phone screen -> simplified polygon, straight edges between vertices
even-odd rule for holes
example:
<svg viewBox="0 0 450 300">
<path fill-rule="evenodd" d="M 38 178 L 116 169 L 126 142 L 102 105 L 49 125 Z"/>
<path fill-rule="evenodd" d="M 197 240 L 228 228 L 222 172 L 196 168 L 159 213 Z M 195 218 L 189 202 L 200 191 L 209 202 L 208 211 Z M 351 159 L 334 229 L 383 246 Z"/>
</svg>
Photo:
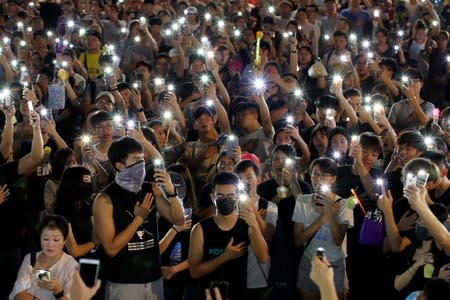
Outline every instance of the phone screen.
<svg viewBox="0 0 450 300">
<path fill-rule="evenodd" d="M 81 277 L 87 286 L 92 287 L 94 286 L 96 281 L 98 277 L 99 265 L 99 260 L 91 259 L 80 259 L 80 273 Z"/>
</svg>

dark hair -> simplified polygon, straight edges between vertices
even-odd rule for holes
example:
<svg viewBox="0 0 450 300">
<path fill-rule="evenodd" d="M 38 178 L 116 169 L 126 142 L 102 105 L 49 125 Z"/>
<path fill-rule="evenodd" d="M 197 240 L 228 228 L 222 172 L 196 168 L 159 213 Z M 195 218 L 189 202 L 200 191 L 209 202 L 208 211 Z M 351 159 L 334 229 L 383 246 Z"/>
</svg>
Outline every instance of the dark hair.
<svg viewBox="0 0 450 300">
<path fill-rule="evenodd" d="M 47 215 L 40 223 L 38 229 L 39 234 L 41 235 L 43 230 L 46 228 L 48 228 L 52 230 L 60 230 L 65 240 L 67 238 L 69 230 L 69 224 L 66 218 L 60 215 Z"/>
<path fill-rule="evenodd" d="M 385 28 L 381 27 L 377 29 L 375 33 L 378 34 L 376 33 L 381 33 L 387 37 L 389 40 L 389 33 Z"/>
<path fill-rule="evenodd" d="M 419 79 L 422 83 L 424 80 L 424 79 L 420 72 L 415 69 L 410 69 L 404 74 L 410 78 L 408 79 Z"/>
<path fill-rule="evenodd" d="M 146 126 L 145 126 L 141 128 L 144 136 L 158 151 L 159 152 L 161 152 L 161 149 L 160 149 L 158 144 L 156 135 L 154 130 L 153 129 Z"/>
<path fill-rule="evenodd" d="M 388 57 L 384 57 L 386 58 L 382 58 L 379 64 L 380 68 L 382 66 L 384 66 L 389 69 L 389 70 L 393 72 L 393 74 L 396 74 L 398 70 L 398 64 L 396 60 L 392 58 Z"/>
<path fill-rule="evenodd" d="M 204 56 L 196 53 L 192 53 L 194 54 L 189 55 L 189 66 L 190 66 L 195 62 L 193 61 L 199 60 L 203 63 L 205 64 L 206 63 L 205 58 Z"/>
<path fill-rule="evenodd" d="M 111 121 L 113 120 L 112 116 L 109 112 L 101 110 L 96 112 L 95 112 L 91 118 L 90 121 L 93 127 L 94 127 L 98 124 L 105 121 Z"/>
<path fill-rule="evenodd" d="M 443 166 L 447 167 L 447 157 L 443 154 L 439 152 L 435 151 L 426 151 L 421 154 L 420 157 L 428 159 L 438 166 L 439 168 Z"/>
<path fill-rule="evenodd" d="M 331 141 L 334 136 L 339 134 L 343 135 L 346 139 L 349 144 L 350 142 L 350 137 L 347 129 L 343 127 L 339 126 L 336 126 L 336 127 L 330 130 L 328 134 L 328 138 L 330 142 Z M 331 143 L 330 143 L 329 148 L 331 147 Z"/>
<path fill-rule="evenodd" d="M 236 174 L 232 173 L 228 173 L 222 172 L 215 175 L 212 181 L 211 188 L 212 191 L 214 192 L 217 185 L 234 185 L 237 187 L 240 181 L 239 177 Z"/>
<path fill-rule="evenodd" d="M 343 31 L 338 30 L 334 32 L 333 37 L 333 38 L 340 37 L 344 37 L 347 42 L 348 38 L 348 37 L 347 33 Z"/>
<path fill-rule="evenodd" d="M 143 147 L 138 141 L 133 138 L 129 137 L 123 137 L 118 140 L 114 141 L 111 145 L 108 151 L 108 157 L 110 162 L 114 167 L 117 171 L 115 164 L 119 162 L 125 164 L 126 159 L 127 159 L 129 154 L 136 153 L 143 153 Z"/>
<path fill-rule="evenodd" d="M 86 168 L 82 166 L 75 166 L 65 170 L 63 174 L 56 193 L 56 198 L 54 210 L 54 213 L 62 215 L 72 222 L 72 217 L 78 213 L 82 209 L 90 209 L 90 197 L 93 193 L 92 184 L 88 184 L 83 181 L 83 176 L 87 175 L 91 175 L 90 171 Z"/>
<path fill-rule="evenodd" d="M 131 90 L 131 85 L 127 82 L 121 82 L 117 84 L 117 90 L 120 92 L 127 89 Z"/>
<path fill-rule="evenodd" d="M 359 142 L 362 148 L 367 150 L 371 150 L 378 153 L 382 153 L 383 152 L 383 148 L 382 143 L 380 139 L 377 135 L 372 132 L 365 132 L 360 135 Z"/>
<path fill-rule="evenodd" d="M 359 97 L 357 96 L 361 97 L 362 95 L 360 90 L 355 88 L 349 88 L 351 89 L 346 89 L 343 93 L 343 94 L 345 98 L 352 97 Z"/>
<path fill-rule="evenodd" d="M 293 159 L 296 157 L 296 153 L 295 148 L 291 145 L 276 145 L 272 151 L 271 160 L 273 160 L 273 158 L 276 153 L 277 152 L 281 152 L 288 156 L 288 157 Z"/>
<path fill-rule="evenodd" d="M 167 171 L 174 172 L 180 174 L 183 178 L 185 182 L 186 186 L 186 196 L 189 201 L 190 208 L 195 209 L 199 206 L 197 194 L 196 189 L 192 175 L 189 169 L 185 164 L 178 163 L 170 165 L 171 166 L 167 167 Z"/>
<path fill-rule="evenodd" d="M 252 168 L 257 176 L 259 177 L 261 172 L 259 167 L 253 160 L 245 159 L 246 160 L 241 160 L 235 167 L 234 169 L 236 174 L 242 173 L 243 172 L 247 170 L 248 168 Z"/>
<path fill-rule="evenodd" d="M 331 108 L 337 110 L 339 106 L 339 101 L 335 96 L 329 95 L 324 95 L 320 96 L 316 99 L 314 105 L 315 103 L 316 108 Z"/>
<path fill-rule="evenodd" d="M 400 145 L 404 145 L 412 147 L 422 152 L 426 151 L 427 147 L 424 138 L 418 131 L 414 130 L 408 130 L 401 132 L 397 137 L 397 144 Z"/>
<path fill-rule="evenodd" d="M 422 170 L 428 173 L 429 175 L 427 182 L 433 182 L 435 183 L 439 180 L 440 176 L 439 167 L 430 160 L 425 158 L 416 158 L 411 160 L 406 164 L 402 170 L 402 174 L 405 179 L 408 173 L 418 174 L 417 173 Z"/>
<path fill-rule="evenodd" d="M 448 300 L 448 296 L 450 293 L 450 283 L 447 281 L 441 278 L 434 278 L 429 281 L 425 284 L 423 293 L 426 298 L 426 300 Z"/>
<path fill-rule="evenodd" d="M 73 150 L 69 148 L 59 148 L 55 153 L 51 162 L 51 166 L 52 170 L 51 178 L 54 180 L 60 180 L 64 170 L 67 160 L 71 155 L 73 156 L 74 154 Z"/>
<path fill-rule="evenodd" d="M 151 72 L 153 68 L 151 64 L 148 62 L 143 60 L 136 62 L 135 69 L 136 69 L 141 66 L 143 66 L 148 69 L 149 72 Z"/>
<path fill-rule="evenodd" d="M 330 158 L 326 157 L 321 157 L 312 161 L 310 167 L 310 172 L 312 172 L 313 168 L 316 166 L 318 166 L 322 172 L 335 176 L 337 175 L 338 168 L 336 162 Z"/>
</svg>

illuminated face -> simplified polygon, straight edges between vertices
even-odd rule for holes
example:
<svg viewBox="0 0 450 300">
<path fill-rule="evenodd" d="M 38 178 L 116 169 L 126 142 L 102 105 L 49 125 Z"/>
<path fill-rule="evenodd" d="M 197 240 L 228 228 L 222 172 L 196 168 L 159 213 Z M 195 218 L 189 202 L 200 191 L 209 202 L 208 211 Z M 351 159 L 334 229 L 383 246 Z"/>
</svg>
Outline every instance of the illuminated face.
<svg viewBox="0 0 450 300">
<path fill-rule="evenodd" d="M 321 186 L 322 185 L 326 185 L 330 186 L 335 183 L 336 179 L 336 176 L 327 173 L 321 170 L 319 166 L 315 165 L 311 172 L 311 181 L 313 189 L 316 191 L 317 187 Z"/>
<path fill-rule="evenodd" d="M 299 51 L 298 55 L 299 59 L 299 63 L 302 65 L 307 65 L 311 62 L 313 58 L 310 52 L 307 50 L 303 48 Z"/>
<path fill-rule="evenodd" d="M 197 118 L 194 123 L 194 129 L 198 131 L 200 133 L 206 133 L 210 131 L 214 128 L 214 121 L 212 117 L 210 115 L 206 114 L 203 114 Z"/>
<path fill-rule="evenodd" d="M 98 109 L 103 110 L 110 112 L 113 112 L 114 108 L 114 104 L 110 101 L 109 97 L 105 96 L 102 96 L 97 100 L 95 104 Z"/>
<path fill-rule="evenodd" d="M 85 42 L 86 50 L 91 51 L 96 51 L 100 50 L 101 43 L 99 39 L 97 37 L 93 36 L 87 36 Z"/>
<path fill-rule="evenodd" d="M 159 58 L 156 63 L 155 67 L 158 74 L 164 77 L 168 75 L 170 68 L 170 60 L 165 58 Z"/>
<path fill-rule="evenodd" d="M 355 111 L 355 112 L 359 112 L 361 109 L 361 97 L 359 96 L 351 96 L 350 98 L 349 96 L 351 106 L 352 106 Z"/>
<path fill-rule="evenodd" d="M 193 77 L 199 73 L 205 70 L 206 69 L 205 64 L 202 60 L 197 59 L 191 64 L 190 69 L 190 73 Z"/>
<path fill-rule="evenodd" d="M 274 154 L 271 161 L 271 165 L 272 173 L 275 175 L 273 176 L 280 177 L 282 174 L 282 169 L 286 167 L 286 161 L 288 161 L 288 155 L 281 151 L 278 151 L 274 153 Z"/>
<path fill-rule="evenodd" d="M 367 149 L 363 147 L 362 150 L 362 157 L 363 163 L 366 169 L 369 170 L 374 167 L 378 158 L 380 153 L 370 149 Z"/>
<path fill-rule="evenodd" d="M 315 134 L 312 141 L 313 145 L 317 150 L 320 155 L 326 154 L 325 153 L 328 147 L 328 138 L 326 135 L 319 132 Z"/>
<path fill-rule="evenodd" d="M 334 41 L 335 49 L 339 51 L 339 50 L 341 51 L 345 49 L 347 45 L 347 42 L 345 37 L 343 36 L 336 36 L 334 39 Z"/>
<path fill-rule="evenodd" d="M 218 172 L 221 172 L 232 173 L 234 169 L 234 162 L 230 157 L 226 156 L 222 156 L 218 162 L 217 165 Z"/>
<path fill-rule="evenodd" d="M 156 124 L 151 127 L 154 131 L 157 138 L 158 145 L 159 147 L 163 147 L 165 143 L 166 137 L 166 132 L 163 127 L 159 124 Z"/>
<path fill-rule="evenodd" d="M 286 144 L 291 145 L 293 144 L 293 141 L 291 137 L 287 131 L 282 131 L 278 133 L 276 140 L 276 145 L 282 145 Z"/>
<path fill-rule="evenodd" d="M 340 134 L 336 134 L 332 137 L 331 142 L 331 148 L 333 151 L 337 151 L 341 153 L 347 153 L 348 147 L 348 141 L 344 135 Z"/>
<path fill-rule="evenodd" d="M 408 162 L 413 159 L 419 157 L 420 153 L 419 150 L 411 146 L 405 145 L 407 144 L 401 144 L 403 145 L 399 145 L 399 149 L 400 161 L 401 165 L 403 166 Z"/>
<path fill-rule="evenodd" d="M 49 257 L 57 257 L 63 250 L 65 242 L 64 237 L 62 233 L 59 229 L 53 229 L 46 227 L 42 231 L 40 238 L 41 247 L 44 254 Z"/>
<path fill-rule="evenodd" d="M 95 133 L 98 138 L 102 141 L 112 141 L 113 137 L 113 121 L 108 121 L 110 120 L 106 121 L 102 121 L 95 125 L 94 130 Z"/>
<path fill-rule="evenodd" d="M 131 90 L 127 88 L 128 89 L 125 89 L 121 91 L 120 92 L 121 95 L 124 101 L 126 107 L 129 107 L 131 101 L 132 93 L 131 95 Z"/>
<path fill-rule="evenodd" d="M 144 66 L 139 66 L 139 67 L 135 69 L 135 71 L 143 74 L 143 80 L 144 82 L 148 82 L 150 80 L 151 74 L 148 69 Z"/>
<path fill-rule="evenodd" d="M 260 182 L 260 179 L 255 172 L 253 168 L 250 167 L 238 174 L 239 178 L 240 178 L 241 182 L 249 186 L 250 188 L 251 193 L 256 193 L 257 187 Z"/>
</svg>

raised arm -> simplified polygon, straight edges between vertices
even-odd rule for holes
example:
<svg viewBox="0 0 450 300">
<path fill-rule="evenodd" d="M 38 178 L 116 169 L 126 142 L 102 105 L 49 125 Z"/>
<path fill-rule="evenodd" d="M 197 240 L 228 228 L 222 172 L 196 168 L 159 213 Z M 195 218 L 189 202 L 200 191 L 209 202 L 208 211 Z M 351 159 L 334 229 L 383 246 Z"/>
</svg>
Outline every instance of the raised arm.
<svg viewBox="0 0 450 300">
<path fill-rule="evenodd" d="M 33 122 L 32 128 L 33 132 L 33 136 L 32 143 L 31 152 L 19 160 L 18 171 L 19 175 L 23 175 L 33 171 L 39 164 L 42 160 L 44 156 L 43 145 L 43 141 L 40 126 L 40 119 L 39 115 L 36 111 L 32 111 L 31 115 Z"/>
</svg>

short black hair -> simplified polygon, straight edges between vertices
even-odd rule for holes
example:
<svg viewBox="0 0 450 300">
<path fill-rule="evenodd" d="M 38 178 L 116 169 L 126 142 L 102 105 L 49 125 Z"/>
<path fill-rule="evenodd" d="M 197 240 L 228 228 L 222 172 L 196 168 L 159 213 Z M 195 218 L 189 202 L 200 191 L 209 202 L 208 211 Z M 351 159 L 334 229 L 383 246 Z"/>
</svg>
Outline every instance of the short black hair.
<svg viewBox="0 0 450 300">
<path fill-rule="evenodd" d="M 73 150 L 69 148 L 59 148 L 55 153 L 52 159 L 51 163 L 52 171 L 51 178 L 55 180 L 59 180 L 61 177 L 63 173 L 67 160 L 70 156 L 74 154 Z"/>
<path fill-rule="evenodd" d="M 93 127 L 94 127 L 101 122 L 108 121 L 112 121 L 113 119 L 112 115 L 108 112 L 103 110 L 98 110 L 100 111 L 95 112 L 93 116 L 91 117 L 90 121 Z"/>
<path fill-rule="evenodd" d="M 235 167 L 234 169 L 236 174 L 237 174 L 241 173 L 245 171 L 249 168 L 252 168 L 257 176 L 259 177 L 261 172 L 259 167 L 253 160 L 245 159 L 246 160 L 241 160 Z"/>
<path fill-rule="evenodd" d="M 382 153 L 383 151 L 382 141 L 380 140 L 379 136 L 378 136 L 372 132 L 365 132 L 360 135 L 359 142 L 360 144 L 363 149 L 371 150 L 378 153 Z"/>
<path fill-rule="evenodd" d="M 295 148 L 291 145 L 276 145 L 272 151 L 271 160 L 273 160 L 273 158 L 276 152 L 282 152 L 290 158 L 295 159 L 296 155 L 296 153 Z"/>
<path fill-rule="evenodd" d="M 239 178 L 236 174 L 232 173 L 221 172 L 217 174 L 216 174 L 213 179 L 211 184 L 211 188 L 212 192 L 214 192 L 217 185 L 235 185 L 237 189 L 240 180 Z"/>
<path fill-rule="evenodd" d="M 345 98 L 352 97 L 359 97 L 357 96 L 361 97 L 362 95 L 360 90 L 356 88 L 349 88 L 351 89 L 346 89 L 343 93 L 343 94 Z"/>
<path fill-rule="evenodd" d="M 60 230 L 65 240 L 67 238 L 69 230 L 69 224 L 66 218 L 60 215 L 47 215 L 41 222 L 39 225 L 38 230 L 39 234 L 42 234 L 42 231 L 47 228 L 53 230 Z"/>
<path fill-rule="evenodd" d="M 394 73 L 395 74 L 397 73 L 399 66 L 398 68 L 398 64 L 396 60 L 392 58 L 388 57 L 383 57 L 385 58 L 382 58 L 379 64 L 380 68 L 382 66 L 384 66 Z"/>
<path fill-rule="evenodd" d="M 412 147 L 420 151 L 421 152 L 423 152 L 427 150 L 427 146 L 425 142 L 424 137 L 418 131 L 414 130 L 407 130 L 400 133 L 397 138 L 397 144 L 400 145 L 404 145 Z"/>
<path fill-rule="evenodd" d="M 143 147 L 138 141 L 133 138 L 129 137 L 123 137 L 118 140 L 114 141 L 111 145 L 108 151 L 108 158 L 111 164 L 116 168 L 115 164 L 119 162 L 125 164 L 126 159 L 127 159 L 129 154 L 136 153 L 143 153 Z"/>
<path fill-rule="evenodd" d="M 152 63 L 146 62 L 148 61 L 141 60 L 136 63 L 135 68 L 136 69 L 141 66 L 143 66 L 147 68 L 149 72 L 151 72 L 153 68 L 151 64 Z"/>
<path fill-rule="evenodd" d="M 348 38 L 348 34 L 347 33 L 343 31 L 338 30 L 334 32 L 333 37 L 333 38 L 340 37 L 338 36 L 344 37 L 347 42 Z"/>
<path fill-rule="evenodd" d="M 435 151 L 424 151 L 420 156 L 420 157 L 429 159 L 439 167 L 445 166 L 446 168 L 447 166 L 447 159 L 445 155 L 439 152 Z"/>
<path fill-rule="evenodd" d="M 414 69 L 408 69 L 406 73 L 404 74 L 410 79 L 419 79 L 422 83 L 424 80 L 424 79 L 420 72 L 418 70 Z"/>
<path fill-rule="evenodd" d="M 131 85 L 127 82 L 121 82 L 117 84 L 117 90 L 120 92 L 127 89 L 131 90 Z"/>
<path fill-rule="evenodd" d="M 329 95 L 322 95 L 317 98 L 314 103 L 317 109 L 318 108 L 329 108 L 337 110 L 339 106 L 339 101 L 335 96 Z"/>
<path fill-rule="evenodd" d="M 322 172 L 335 176 L 337 175 L 338 169 L 336 162 L 332 159 L 327 157 L 321 157 L 312 161 L 310 167 L 310 172 L 312 172 L 313 168 L 316 166 L 318 166 Z"/>
<path fill-rule="evenodd" d="M 334 136 L 339 134 L 343 135 L 346 139 L 349 144 L 350 142 L 350 138 L 348 130 L 345 128 L 340 126 L 336 126 L 336 127 L 330 130 L 328 134 L 328 138 L 330 142 L 329 143 L 329 147 L 331 147 L 331 141 Z"/>
</svg>

